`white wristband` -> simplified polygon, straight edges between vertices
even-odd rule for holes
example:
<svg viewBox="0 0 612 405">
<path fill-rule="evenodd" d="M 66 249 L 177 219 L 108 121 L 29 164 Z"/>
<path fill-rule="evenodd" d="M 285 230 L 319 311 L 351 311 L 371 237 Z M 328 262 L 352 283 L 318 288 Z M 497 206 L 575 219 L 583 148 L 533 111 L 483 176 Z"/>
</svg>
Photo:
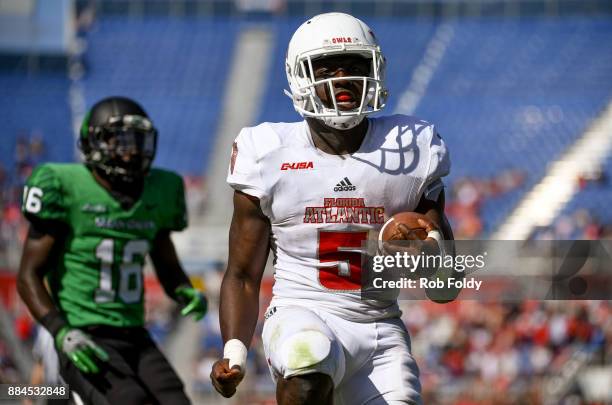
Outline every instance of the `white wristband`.
<svg viewBox="0 0 612 405">
<path fill-rule="evenodd" d="M 224 351 L 223 358 L 229 359 L 229 366 L 230 370 L 235 365 L 239 366 L 243 373 L 245 372 L 245 368 L 247 355 L 247 349 L 245 345 L 238 339 L 231 339 L 225 343 L 224 347 Z"/>
<path fill-rule="evenodd" d="M 442 258 L 443 261 L 446 255 L 445 253 L 444 242 L 443 238 L 441 234 L 438 230 L 433 230 L 429 232 L 428 231 L 427 237 L 429 237 L 433 239 L 437 242 L 439 250 L 439 254 Z"/>
</svg>

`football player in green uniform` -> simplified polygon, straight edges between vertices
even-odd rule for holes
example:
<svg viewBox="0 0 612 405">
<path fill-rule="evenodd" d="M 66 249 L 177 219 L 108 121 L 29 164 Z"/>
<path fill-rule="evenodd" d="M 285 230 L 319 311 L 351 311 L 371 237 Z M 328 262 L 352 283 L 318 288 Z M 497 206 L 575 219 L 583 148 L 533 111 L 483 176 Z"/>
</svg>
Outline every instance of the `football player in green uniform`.
<svg viewBox="0 0 612 405">
<path fill-rule="evenodd" d="M 63 378 L 88 404 L 139 404 L 143 403 L 180 404 L 189 403 L 179 378 L 144 328 L 143 271 L 145 256 L 149 255 L 165 292 L 182 306 L 182 315 L 194 315 L 197 321 L 204 316 L 207 306 L 205 297 L 192 287 L 178 260 L 170 233 L 184 229 L 187 223 L 183 183 L 180 176 L 172 172 L 150 167 L 156 152 L 157 132 L 144 110 L 132 100 L 119 96 L 99 101 L 85 117 L 81 130 L 79 144 L 85 158 L 85 164 L 42 164 L 34 170 L 24 189 L 22 210 L 30 225 L 19 270 L 18 290 L 33 316 L 54 336 Z"/>
</svg>

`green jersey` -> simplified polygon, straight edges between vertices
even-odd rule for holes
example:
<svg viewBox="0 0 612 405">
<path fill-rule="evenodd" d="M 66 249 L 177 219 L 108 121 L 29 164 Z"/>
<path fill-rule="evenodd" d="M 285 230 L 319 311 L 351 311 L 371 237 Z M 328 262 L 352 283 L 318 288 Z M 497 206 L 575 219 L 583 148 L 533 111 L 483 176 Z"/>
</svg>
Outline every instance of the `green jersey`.
<svg viewBox="0 0 612 405">
<path fill-rule="evenodd" d="M 129 209 L 124 209 L 116 199 L 96 181 L 89 169 L 81 164 L 45 164 L 36 168 L 28 180 L 24 189 L 22 211 L 29 220 L 50 220 L 66 224 L 68 229 L 65 238 L 58 239 L 60 246 L 47 276 L 53 299 L 70 324 L 74 326 L 105 325 L 120 327 L 142 326 L 144 322 L 143 287 L 143 263 L 155 237 L 160 230 L 183 230 L 187 224 L 183 182 L 180 176 L 172 172 L 153 168 L 146 178 L 143 192 L 139 200 Z"/>
</svg>

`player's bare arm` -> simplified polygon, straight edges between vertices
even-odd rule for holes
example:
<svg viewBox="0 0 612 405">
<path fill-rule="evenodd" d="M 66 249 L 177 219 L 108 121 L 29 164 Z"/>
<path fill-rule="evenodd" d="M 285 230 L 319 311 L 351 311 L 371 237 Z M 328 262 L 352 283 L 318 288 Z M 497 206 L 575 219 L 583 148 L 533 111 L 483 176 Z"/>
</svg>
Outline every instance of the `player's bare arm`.
<svg viewBox="0 0 612 405">
<path fill-rule="evenodd" d="M 453 233 L 447 218 L 444 213 L 445 201 L 444 189 L 442 188 L 433 200 L 430 196 L 422 195 L 417 206 L 413 211 L 424 215 L 425 219 L 418 219 L 418 223 L 428 234 L 433 231 L 440 231 L 440 239 L 447 240 L 454 240 Z M 408 246 L 405 241 L 401 246 L 393 245 L 393 242 L 385 244 L 385 248 L 390 255 L 396 252 L 407 252 L 413 254 L 419 254 L 423 248 L 427 254 L 438 254 L 439 250 L 438 241 L 431 237 L 427 237 L 424 244 L 420 242 L 414 246 Z M 411 235 L 411 230 L 404 223 L 398 223 L 397 228 L 403 235 L 403 240 L 409 240 L 414 239 Z"/>
<path fill-rule="evenodd" d="M 49 268 L 47 264 L 55 243 L 56 237 L 48 233 L 37 230 L 30 226 L 24 246 L 18 274 L 17 283 L 18 292 L 34 318 L 39 322 L 47 315 L 57 310 L 44 284 L 44 277 Z"/>
<path fill-rule="evenodd" d="M 427 198 L 424 194 L 421 198 L 415 212 L 421 213 L 428 217 L 442 234 L 445 240 L 454 240 L 453 233 L 447 218 L 444 213 L 445 203 L 445 194 L 443 188 L 439 193 L 438 198 L 434 200 Z M 426 228 L 428 231 L 431 230 Z"/>
<path fill-rule="evenodd" d="M 425 194 L 432 199 L 431 183 L 448 174 L 450 163 L 444 142 L 429 131 L 415 130 L 428 122 L 400 114 L 372 119 L 366 117 L 383 109 L 388 94 L 384 81 L 385 59 L 372 30 L 362 21 L 348 14 L 327 13 L 313 17 L 300 26 L 289 41 L 285 64 L 290 96 L 295 109 L 305 120 L 297 123 L 267 123 L 245 128 L 237 136 L 232 151 L 227 180 L 234 189 L 260 197 L 266 214 L 271 220 L 269 226 L 258 209 L 253 210 L 253 218 L 239 218 L 245 213 L 237 206 L 230 236 L 230 264 L 222 289 L 221 321 L 226 345 L 238 342 L 235 353 L 245 354 L 257 317 L 257 294 L 270 232 L 274 238 L 277 256 L 275 261 L 276 283 L 262 334 L 262 343 L 276 387 L 276 400 L 281 405 L 347 403 L 421 403 L 418 369 L 410 352 L 409 336 L 399 317 L 400 311 L 396 302 L 382 304 L 362 299 L 358 281 L 361 275 L 360 256 L 355 249 L 373 232 L 382 230 L 387 215 L 405 210 L 414 211 L 420 200 L 420 188 L 414 187 L 419 178 L 429 186 Z M 227 396 L 233 394 L 241 376 L 239 372 L 229 377 L 232 360 L 224 359 L 216 363 L 212 378 L 217 390 Z M 438 228 L 443 210 L 442 204 L 438 207 L 421 207 L 428 215 L 408 212 L 428 223 L 435 246 L 442 237 Z M 409 166 L 403 158 L 399 170 L 380 155 L 406 153 L 409 144 L 418 158 Z M 255 223 L 241 234 L 242 222 Z M 363 348 L 363 354 L 351 352 L 351 348 Z M 241 267 L 236 260 L 246 260 Z"/>
<path fill-rule="evenodd" d="M 174 244 L 171 239 L 169 230 L 161 230 L 154 240 L 150 255 L 157 276 L 166 294 L 177 302 L 183 307 L 182 312 L 183 315 L 193 314 L 196 320 L 201 319 L 207 311 L 207 302 L 204 296 L 200 292 L 193 288 L 191 282 L 181 266 Z"/>
<path fill-rule="evenodd" d="M 229 233 L 229 256 L 227 269 L 222 283 L 220 295 L 220 312 L 221 328 L 224 343 L 237 338 L 246 348 L 250 344 L 257 322 L 259 311 L 259 289 L 269 251 L 270 223 L 261 210 L 258 199 L 241 192 L 236 191 L 233 198 L 234 206 L 234 211 Z M 216 390 L 224 396 L 229 397 L 236 393 L 236 388 L 242 379 L 244 370 L 234 365 L 230 366 L 230 359 L 224 358 L 214 363 L 211 375 L 211 379 Z"/>
<path fill-rule="evenodd" d="M 159 232 L 153 243 L 150 255 L 157 276 L 167 295 L 175 299 L 174 289 L 182 285 L 187 285 L 192 286 L 187 276 L 184 272 L 179 262 L 174 245 L 170 237 L 170 231 L 163 230 Z"/>
<path fill-rule="evenodd" d="M 89 340 L 88 336 L 77 330 L 71 328 L 55 306 L 44 282 L 44 276 L 50 269 L 49 261 L 54 253 L 56 241 L 61 235 L 54 232 L 47 232 L 46 229 L 52 229 L 53 225 L 60 228 L 62 224 L 45 224 L 44 228 L 39 226 L 31 225 L 24 246 L 18 274 L 18 292 L 34 318 L 46 328 L 54 338 L 58 349 L 63 352 L 85 373 L 96 373 L 100 370 L 96 362 L 109 360 L 107 353 Z"/>
<path fill-rule="evenodd" d="M 157 130 L 142 107 L 136 101 L 123 97 L 109 97 L 99 101 L 85 114 L 79 134 L 79 147 L 83 154 L 83 163 L 45 163 L 34 168 L 24 187 L 22 211 L 31 224 L 20 267 L 19 292 L 34 316 L 53 336 L 59 358 L 61 375 L 72 390 L 77 391 L 86 403 L 189 403 L 180 380 L 144 327 L 144 258 L 151 249 L 162 283 L 172 297 L 184 296 L 188 303 L 182 310 L 202 317 L 206 306 L 202 295 L 193 289 L 181 268 L 169 236 L 169 231 L 180 231 L 187 226 L 183 181 L 177 173 L 151 167 L 156 151 Z M 127 353 L 140 364 L 155 364 L 155 367 L 142 367 L 132 373 L 114 371 L 126 364 L 123 359 Z"/>
<path fill-rule="evenodd" d="M 432 221 L 430 224 L 423 223 L 422 225 L 428 232 L 432 230 L 439 230 L 442 234 L 444 240 L 455 240 L 448 219 L 444 213 L 445 201 L 444 189 L 442 187 L 436 200 L 429 199 L 423 195 L 415 211 L 423 214 Z M 460 289 L 427 289 L 426 292 L 428 298 L 437 303 L 446 303 L 452 301 L 458 296 Z M 455 278 L 459 278 L 465 275 L 461 272 L 457 272 L 451 269 L 449 274 L 449 269 L 439 269 L 436 273 L 436 277 L 446 278 L 451 276 Z M 450 245 L 452 251 L 446 253 L 454 254 L 454 246 Z M 438 241 L 430 240 L 431 245 L 437 244 Z M 430 248 L 437 254 L 437 246 Z M 450 247 L 447 245 L 447 249 Z"/>
</svg>

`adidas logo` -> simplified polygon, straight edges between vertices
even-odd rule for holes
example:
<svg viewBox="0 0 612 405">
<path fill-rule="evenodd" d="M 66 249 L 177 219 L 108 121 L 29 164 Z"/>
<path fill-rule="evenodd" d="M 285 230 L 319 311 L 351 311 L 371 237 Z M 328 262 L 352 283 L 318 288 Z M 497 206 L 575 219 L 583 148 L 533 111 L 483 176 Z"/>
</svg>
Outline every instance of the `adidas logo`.
<svg viewBox="0 0 612 405">
<path fill-rule="evenodd" d="M 346 177 L 338 183 L 334 188 L 334 191 L 338 192 L 339 191 L 352 191 L 356 190 L 356 186 L 353 185 L 348 178 L 349 177 Z"/>
</svg>

